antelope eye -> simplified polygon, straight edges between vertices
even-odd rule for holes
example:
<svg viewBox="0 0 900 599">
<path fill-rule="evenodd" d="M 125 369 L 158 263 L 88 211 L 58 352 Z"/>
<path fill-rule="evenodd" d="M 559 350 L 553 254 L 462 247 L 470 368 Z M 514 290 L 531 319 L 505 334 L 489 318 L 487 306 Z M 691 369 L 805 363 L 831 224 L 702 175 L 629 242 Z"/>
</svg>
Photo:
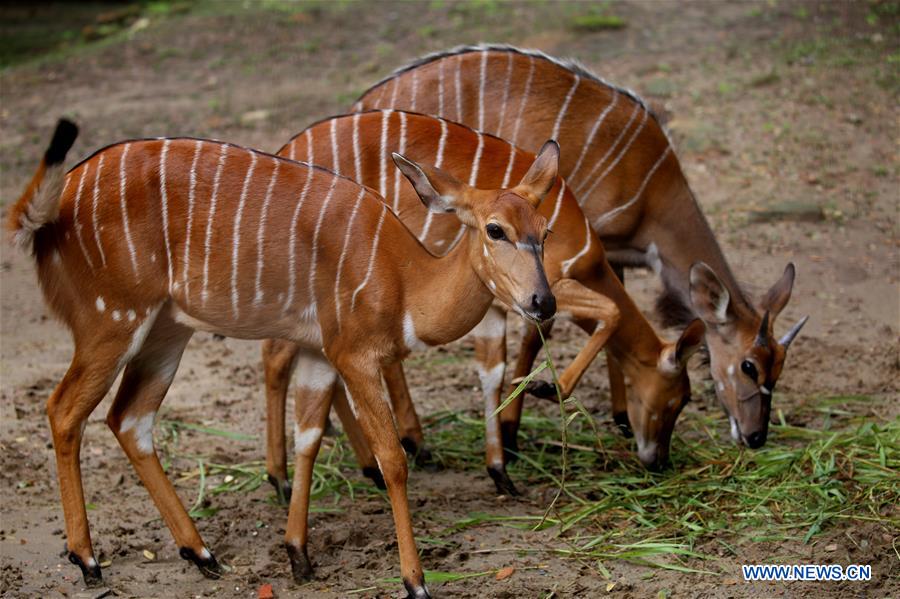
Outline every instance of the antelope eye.
<svg viewBox="0 0 900 599">
<path fill-rule="evenodd" d="M 757 369 L 753 363 L 748 360 L 744 360 L 741 364 L 741 371 L 755 382 L 758 380 L 758 373 Z"/>
<path fill-rule="evenodd" d="M 486 226 L 486 230 L 487 234 L 491 239 L 496 240 L 502 240 L 507 238 L 503 230 L 498 224 L 491 223 Z"/>
</svg>

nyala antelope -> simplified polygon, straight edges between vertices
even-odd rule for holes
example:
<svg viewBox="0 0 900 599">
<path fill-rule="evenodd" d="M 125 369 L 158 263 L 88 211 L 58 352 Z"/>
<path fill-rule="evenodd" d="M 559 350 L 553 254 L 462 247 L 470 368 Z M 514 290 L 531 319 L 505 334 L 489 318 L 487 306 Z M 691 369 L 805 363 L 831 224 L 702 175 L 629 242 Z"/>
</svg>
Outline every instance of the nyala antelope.
<svg viewBox="0 0 900 599">
<path fill-rule="evenodd" d="M 756 304 L 741 290 L 691 190 L 664 129 L 647 105 L 633 92 L 613 86 L 574 61 L 556 59 L 540 52 L 499 45 L 457 48 L 425 56 L 401 68 L 365 92 L 353 109 L 392 108 L 424 112 L 447 118 L 499 136 L 524 149 L 534 152 L 547 137 L 555 139 L 566 149 L 559 172 L 567 180 L 593 228 L 605 244 L 609 261 L 620 274 L 623 267 L 650 266 L 662 279 L 666 292 L 657 305 L 670 324 L 683 324 L 699 316 L 707 324 L 706 340 L 717 395 L 729 417 L 733 439 L 755 449 L 766 442 L 773 388 L 782 371 L 787 349 L 807 319 L 802 318 L 778 341 L 773 334 L 773 323 L 790 298 L 795 271 L 790 263 L 777 283 Z M 508 426 L 517 427 L 522 402 L 516 401 L 500 417 Z M 612 360 L 609 365 L 614 380 L 622 377 Z M 526 337 L 524 345 L 534 347 L 534 340 Z"/>
<path fill-rule="evenodd" d="M 67 552 L 89 585 L 101 582 L 101 572 L 92 550 L 78 457 L 85 422 L 123 368 L 125 374 L 106 419 L 171 531 L 182 557 L 195 563 L 205 575 L 217 577 L 221 570 L 163 472 L 152 442 L 153 420 L 177 369 L 184 347 L 196 329 L 247 339 L 284 338 L 301 345 L 311 376 L 322 383 L 339 375 L 346 385 L 347 399 L 383 474 L 395 521 L 403 580 L 411 597 L 429 597 L 413 536 L 406 491 L 407 463 L 381 389 L 380 371 L 421 343 L 444 344 L 472 330 L 496 298 L 537 322 L 552 317 L 556 306 L 539 257 L 548 222 L 535 209 L 557 179 L 558 146 L 550 142 L 513 188 L 481 191 L 436 168 L 418 165 L 395 153 L 392 159 L 430 211 L 452 212 L 467 228 L 452 251 L 440 259 L 428 253 L 373 190 L 324 169 L 217 141 L 177 138 L 126 141 L 101 149 L 64 175 L 62 163 L 78 132 L 74 125 L 62 120 L 31 183 L 8 215 L 18 245 L 34 250 L 39 281 L 50 308 L 71 330 L 76 348 L 70 368 L 48 402 L 67 536 Z M 296 493 L 291 504 L 285 541 L 295 577 L 302 580 L 313 572 L 307 553 L 307 499 Z M 299 434 L 295 486 L 309 484 L 321 420 Z M 499 226 L 514 243 L 496 244 L 493 231 Z M 380 169 L 388 172 L 387 156 Z"/>
<path fill-rule="evenodd" d="M 623 386 L 612 388 L 613 412 L 627 414 L 634 426 L 640 460 L 651 469 L 666 464 L 674 422 L 690 397 L 690 385 L 685 367 L 688 359 L 702 342 L 704 324 L 698 319 L 673 344 L 659 338 L 624 289 L 606 261 L 603 247 L 565 182 L 557 179 L 539 210 L 551 230 L 544 247 L 544 265 L 561 315 L 572 319 L 591 336 L 572 366 L 561 375 L 562 394 L 569 396 L 587 365 L 604 346 L 629 380 L 629 394 Z M 394 150 L 418 161 L 438 165 L 447 173 L 478 187 L 503 188 L 523 175 L 535 157 L 503 140 L 442 119 L 403 111 L 382 110 L 330 118 L 306 128 L 279 151 L 280 155 L 324 166 L 378 190 L 406 226 L 430 250 L 438 254 L 452 251 L 464 230 L 456 217 L 424 211 L 412 187 L 384 170 L 384 157 Z M 329 388 L 315 375 L 295 343 L 273 340 L 264 345 L 268 416 L 267 464 L 270 480 L 287 495 L 284 414 L 287 389 L 295 364 L 299 371 L 297 404 L 308 413 L 300 416 L 295 435 L 302 439 L 308 430 L 322 431 L 307 422 L 321 420 L 321 414 L 308 414 L 327 402 L 306 400 L 307 396 L 340 394 L 340 385 L 332 380 Z M 494 305 L 473 333 L 485 405 L 486 466 L 500 493 L 517 492 L 507 473 L 501 438 L 506 432 L 493 414 L 500 404 L 506 365 L 506 310 Z M 403 444 L 413 453 L 422 446 L 422 435 L 399 362 L 384 372 Z M 353 425 L 352 417 L 336 395 L 335 405 L 365 472 L 380 483 L 377 463 Z M 489 228 L 484 254 L 521 243 L 505 224 L 498 221 Z M 527 375 L 532 357 L 518 362 L 515 377 Z"/>
</svg>

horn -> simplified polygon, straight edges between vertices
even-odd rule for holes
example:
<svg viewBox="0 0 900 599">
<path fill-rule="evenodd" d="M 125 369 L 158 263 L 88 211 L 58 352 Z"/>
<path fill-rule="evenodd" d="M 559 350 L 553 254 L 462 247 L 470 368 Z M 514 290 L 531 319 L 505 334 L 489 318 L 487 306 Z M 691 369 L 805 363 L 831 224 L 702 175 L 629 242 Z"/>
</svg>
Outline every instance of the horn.
<svg viewBox="0 0 900 599">
<path fill-rule="evenodd" d="M 755 340 L 754 345 L 762 347 L 766 347 L 767 345 L 769 317 L 769 312 L 770 311 L 766 310 L 762 319 L 760 327 Z"/>
<path fill-rule="evenodd" d="M 784 348 L 786 350 L 805 324 L 809 318 L 808 314 L 801 319 L 778 341 Z"/>
</svg>

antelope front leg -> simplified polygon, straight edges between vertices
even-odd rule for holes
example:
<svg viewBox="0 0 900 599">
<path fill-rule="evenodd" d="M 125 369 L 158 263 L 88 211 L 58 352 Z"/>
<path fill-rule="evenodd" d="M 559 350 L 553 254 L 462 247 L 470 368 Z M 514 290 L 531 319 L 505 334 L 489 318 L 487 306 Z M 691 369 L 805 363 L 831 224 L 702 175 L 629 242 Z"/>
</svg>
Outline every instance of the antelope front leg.
<svg viewBox="0 0 900 599">
<path fill-rule="evenodd" d="M 430 466 L 434 464 L 431 453 L 424 445 L 424 435 L 410 395 L 401 361 L 397 361 L 383 368 L 382 373 L 387 387 L 399 433 L 402 446 L 410 456 L 414 458 L 417 465 L 422 466 Z"/>
<path fill-rule="evenodd" d="M 289 503 L 291 496 L 291 486 L 288 479 L 285 434 L 285 405 L 290 381 L 299 353 L 299 347 L 294 343 L 284 340 L 270 340 L 265 341 L 262 347 L 265 381 L 267 414 L 266 419 L 266 461 L 267 479 L 275 489 L 280 503 L 285 504 Z"/>
<path fill-rule="evenodd" d="M 346 397 L 346 392 L 343 386 L 339 384 L 335 387 L 332 403 L 333 407 L 341 422 L 344 432 L 347 436 L 364 476 L 370 478 L 379 489 L 386 490 L 386 485 L 373 454 Z"/>
<path fill-rule="evenodd" d="M 501 402 L 500 395 L 504 379 L 506 363 L 506 314 L 504 310 L 492 306 L 472 334 L 474 338 L 475 354 L 484 399 L 485 419 L 486 468 L 493 481 L 499 494 L 515 495 L 519 494 L 506 471 L 500 418 L 494 414 Z"/>
<path fill-rule="evenodd" d="M 181 557 L 194 563 L 206 577 L 217 578 L 221 575 L 221 568 L 215 558 L 205 545 L 194 524 L 161 466 L 153 444 L 152 430 L 158 409 L 174 377 L 184 349 L 192 334 L 192 330 L 174 322 L 167 313 L 160 313 L 141 349 L 127 365 L 122 381 L 106 420 L 173 535 Z"/>
<path fill-rule="evenodd" d="M 304 582 L 312 576 L 313 568 L 307 552 L 308 534 L 308 519 L 312 477 L 315 460 L 318 453 L 331 405 L 334 389 L 339 383 L 334 369 L 321 353 L 313 350 L 301 350 L 297 358 L 298 374 L 298 386 L 295 402 L 295 430 L 294 435 L 295 453 L 294 491 L 291 497 L 285 540 L 285 545 L 291 563 L 293 578 L 298 582 Z"/>
<path fill-rule="evenodd" d="M 390 410 L 383 397 L 380 376 L 380 368 L 365 356 L 355 356 L 339 352 L 336 366 L 347 384 L 348 398 L 377 461 L 385 481 L 392 508 L 400 555 L 401 575 L 410 598 L 422 599 L 430 597 L 425 585 L 424 574 L 415 545 L 407 494 L 407 478 L 408 472 L 405 454 L 395 430 Z"/>
</svg>

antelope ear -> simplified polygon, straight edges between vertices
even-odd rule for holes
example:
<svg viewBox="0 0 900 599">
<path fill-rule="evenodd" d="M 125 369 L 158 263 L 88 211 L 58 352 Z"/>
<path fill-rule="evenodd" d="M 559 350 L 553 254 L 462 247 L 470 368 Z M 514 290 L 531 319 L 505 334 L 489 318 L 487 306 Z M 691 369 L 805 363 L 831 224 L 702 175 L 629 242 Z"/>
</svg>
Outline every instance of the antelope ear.
<svg viewBox="0 0 900 599">
<path fill-rule="evenodd" d="M 524 195 L 532 204 L 536 208 L 554 185 L 557 179 L 560 150 L 556 141 L 548 140 L 542 147 L 535 160 L 517 186 L 524 191 Z"/>
<path fill-rule="evenodd" d="M 456 213 L 462 222 L 466 224 L 474 224 L 475 220 L 469 209 L 468 192 L 471 188 L 448 173 L 434 167 L 418 164 L 397 153 L 392 153 L 392 157 L 395 164 L 401 172 L 410 182 L 423 203 L 433 213 Z"/>
<path fill-rule="evenodd" d="M 677 374 L 685 368 L 690 357 L 703 346 L 706 327 L 701 319 L 694 319 L 684 330 L 676 343 L 665 348 L 660 356 L 659 365 L 659 371 L 670 374 Z"/>
<path fill-rule="evenodd" d="M 795 277 L 795 268 L 793 263 L 789 263 L 786 267 L 782 276 L 769 290 L 763 298 L 761 304 L 762 309 L 770 312 L 773 321 L 787 304 L 790 299 Z"/>
<path fill-rule="evenodd" d="M 721 281 L 711 268 L 703 262 L 697 262 L 690 268 L 690 296 L 692 305 L 697 313 L 707 325 L 716 326 L 724 324 L 728 321 L 728 310 L 730 299 L 730 294 Z"/>
</svg>

